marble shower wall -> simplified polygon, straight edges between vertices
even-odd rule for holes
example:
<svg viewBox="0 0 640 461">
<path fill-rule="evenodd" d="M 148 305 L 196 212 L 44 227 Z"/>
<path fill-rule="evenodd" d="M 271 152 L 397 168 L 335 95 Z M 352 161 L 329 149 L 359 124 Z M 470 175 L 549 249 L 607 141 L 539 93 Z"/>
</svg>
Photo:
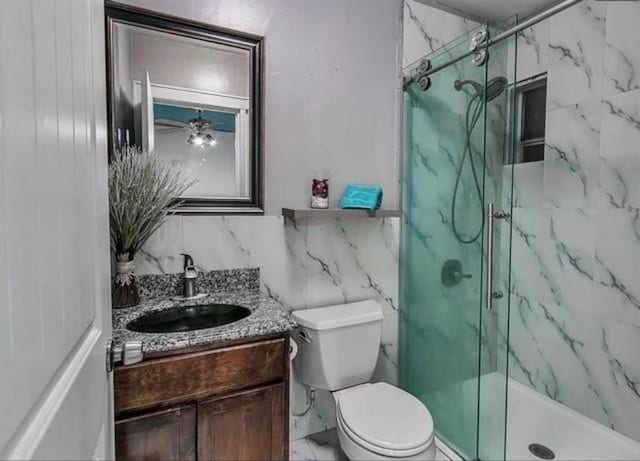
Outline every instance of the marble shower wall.
<svg viewBox="0 0 640 461">
<path fill-rule="evenodd" d="M 548 71 L 547 138 L 545 161 L 519 165 L 514 168 L 514 191 L 510 196 L 510 167 L 498 183 L 493 192 L 507 203 L 513 199 L 513 250 L 511 268 L 509 370 L 512 377 L 546 395 L 636 440 L 640 440 L 640 363 L 636 352 L 640 343 L 640 199 L 640 52 L 637 46 L 640 3 L 586 1 L 522 33 L 518 38 L 517 80 L 522 80 Z M 453 296 L 442 287 L 437 274 L 443 261 L 453 254 L 472 266 L 477 257 L 469 248 L 466 255 L 452 239 L 449 214 L 452 180 L 447 161 L 452 155 L 436 155 L 432 148 L 455 154 L 456 124 L 445 122 L 460 111 L 458 96 L 443 89 L 445 101 L 439 107 L 434 100 L 428 101 L 435 118 L 417 107 L 421 97 L 415 98 L 405 135 L 409 172 L 404 174 L 405 200 L 413 217 L 405 222 L 407 235 L 408 272 L 419 279 L 402 281 L 417 287 L 413 296 L 404 301 L 400 329 L 422 340 L 421 347 L 455 350 L 470 334 L 433 328 L 451 323 L 477 329 L 475 318 L 462 313 L 470 301 L 476 306 L 477 286 Z M 410 64 L 478 25 L 409 0 L 405 2 L 403 67 Z M 504 370 L 506 318 L 498 317 L 495 330 L 484 331 L 483 353 L 493 357 L 483 364 L 483 371 Z M 413 367 L 412 378 L 428 390 L 446 385 L 446 379 L 460 379 L 449 372 L 435 377 L 423 367 Z M 498 106 L 488 117 L 488 147 L 499 152 L 504 115 Z M 498 272 L 505 291 L 509 273 L 505 264 Z M 430 320 L 419 306 L 420 300 L 429 299 Z M 509 234 L 503 232 L 500 250 L 507 254 Z M 436 73 L 431 91 L 443 88 Z M 506 301 L 495 310 L 503 316 L 507 311 Z M 431 365 L 446 370 L 448 360 Z M 409 349 L 400 360 L 412 360 Z M 461 315 L 459 320 L 451 321 L 450 315 Z M 434 131 L 439 119 L 443 126 Z"/>
<path fill-rule="evenodd" d="M 406 67 L 417 61 L 479 26 L 480 24 L 470 20 L 426 5 L 413 0 L 404 0 L 402 55 L 402 68 Z"/>
<path fill-rule="evenodd" d="M 152 236 L 136 259 L 137 274 L 177 273 L 182 271 L 182 252 L 191 254 L 199 271 L 240 268 L 259 267 L 261 274 L 261 288 L 264 293 L 291 309 L 301 309 L 375 298 L 384 309 L 383 334 L 378 364 L 373 379 L 397 383 L 398 261 L 399 220 L 395 218 L 385 219 L 316 219 L 294 222 L 280 216 L 248 217 L 242 216 L 174 216 Z M 319 392 L 314 410 L 303 418 L 291 417 L 291 438 L 296 439 L 331 428 L 335 423 L 333 399 L 328 392 Z M 293 382 L 291 407 L 293 412 L 303 412 L 306 402 L 305 389 Z"/>
<path fill-rule="evenodd" d="M 599 422 L 640 442 L 640 361 L 638 354 L 640 343 L 640 153 L 640 51 L 637 46 L 640 2 L 602 2 L 587 0 L 523 33 L 518 42 L 518 80 L 548 70 L 547 130 L 544 162 L 516 165 L 513 219 L 511 309 L 509 355 L 510 375 L 521 382 Z"/>
</svg>

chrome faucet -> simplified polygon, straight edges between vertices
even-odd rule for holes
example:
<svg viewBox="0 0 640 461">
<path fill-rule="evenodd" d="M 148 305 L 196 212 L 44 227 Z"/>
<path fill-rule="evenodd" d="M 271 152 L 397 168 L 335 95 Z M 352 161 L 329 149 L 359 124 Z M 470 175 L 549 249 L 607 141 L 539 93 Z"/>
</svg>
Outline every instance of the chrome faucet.
<svg viewBox="0 0 640 461">
<path fill-rule="evenodd" d="M 198 293 L 197 292 L 196 282 L 198 275 L 197 271 L 194 264 L 193 258 L 189 254 L 181 253 L 182 256 L 184 256 L 184 290 L 183 294 L 184 298 L 191 298 L 195 297 Z"/>
</svg>

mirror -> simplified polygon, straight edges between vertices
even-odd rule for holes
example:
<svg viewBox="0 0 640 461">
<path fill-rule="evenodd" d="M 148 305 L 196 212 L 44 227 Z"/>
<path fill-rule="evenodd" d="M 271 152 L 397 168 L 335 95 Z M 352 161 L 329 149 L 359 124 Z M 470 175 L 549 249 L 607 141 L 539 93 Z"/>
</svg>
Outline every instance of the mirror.
<svg viewBox="0 0 640 461">
<path fill-rule="evenodd" d="M 189 177 L 198 181 L 179 198 L 183 203 L 181 213 L 262 213 L 262 142 L 261 135 L 263 38 L 213 27 L 118 4 L 109 3 L 106 8 L 111 152 L 130 146 L 137 146 L 144 150 L 151 150 L 171 164 L 182 167 Z"/>
</svg>

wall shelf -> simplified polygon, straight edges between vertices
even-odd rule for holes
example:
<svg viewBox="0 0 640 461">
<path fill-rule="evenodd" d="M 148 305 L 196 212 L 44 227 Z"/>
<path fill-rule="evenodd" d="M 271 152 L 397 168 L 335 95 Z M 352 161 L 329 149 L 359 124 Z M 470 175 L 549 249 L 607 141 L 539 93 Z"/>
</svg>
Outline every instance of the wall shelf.
<svg viewBox="0 0 640 461">
<path fill-rule="evenodd" d="M 380 209 L 372 211 L 357 209 L 344 209 L 336 208 L 322 209 L 304 208 L 298 209 L 286 208 L 282 208 L 282 215 L 293 220 L 303 219 L 311 217 L 342 218 L 349 218 L 353 217 L 362 218 L 378 218 L 401 217 L 401 211 L 397 209 Z"/>
</svg>

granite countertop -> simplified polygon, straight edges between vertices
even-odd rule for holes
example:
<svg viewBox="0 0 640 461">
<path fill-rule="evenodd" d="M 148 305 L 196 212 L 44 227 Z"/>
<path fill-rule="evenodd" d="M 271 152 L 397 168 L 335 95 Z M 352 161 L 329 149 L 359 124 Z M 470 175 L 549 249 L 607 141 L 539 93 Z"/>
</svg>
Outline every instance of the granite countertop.
<svg viewBox="0 0 640 461">
<path fill-rule="evenodd" d="M 178 301 L 171 299 L 172 294 L 163 291 L 165 287 L 158 278 L 143 281 L 144 288 L 140 290 L 145 296 L 141 303 L 133 308 L 113 309 L 113 340 L 115 345 L 123 345 L 126 341 L 141 340 L 144 354 L 157 354 L 210 345 L 220 342 L 235 341 L 290 331 L 296 324 L 291 318 L 289 309 L 271 298 L 261 293 L 253 275 L 246 277 L 246 271 L 242 274 L 245 279 L 250 279 L 250 283 L 237 283 L 234 271 L 226 271 L 232 283 L 220 283 L 220 273 L 208 279 L 218 282 L 218 290 L 210 284 L 203 288 L 209 288 L 207 296 L 196 300 Z M 201 305 L 204 304 L 233 304 L 245 307 L 253 311 L 248 317 L 226 325 L 186 332 L 166 333 L 142 333 L 129 330 L 125 326 L 133 320 L 147 313 L 163 310 L 178 306 Z"/>
</svg>

